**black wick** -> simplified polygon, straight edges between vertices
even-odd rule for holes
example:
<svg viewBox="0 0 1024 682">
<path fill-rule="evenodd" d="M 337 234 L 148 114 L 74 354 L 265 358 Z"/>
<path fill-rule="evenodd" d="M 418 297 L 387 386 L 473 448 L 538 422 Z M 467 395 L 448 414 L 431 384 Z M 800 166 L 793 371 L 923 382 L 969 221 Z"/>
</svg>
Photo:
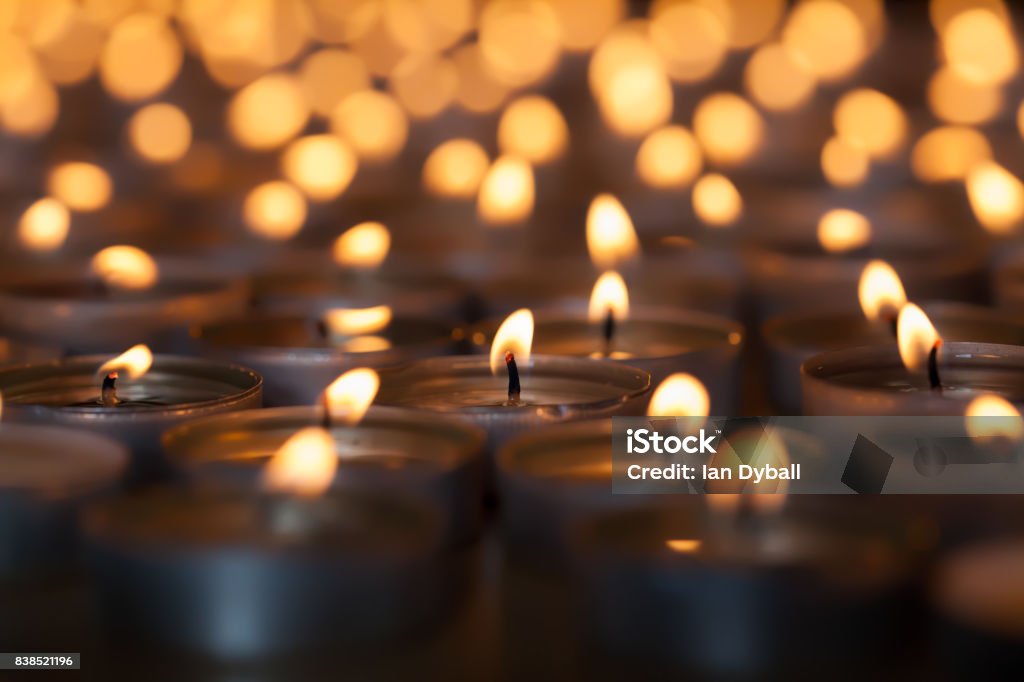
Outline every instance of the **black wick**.
<svg viewBox="0 0 1024 682">
<path fill-rule="evenodd" d="M 942 344 L 942 340 L 938 338 L 929 353 L 928 360 L 928 376 L 931 389 L 937 391 L 941 391 L 942 387 L 938 369 L 938 364 L 937 360 L 938 352 Z"/>
<path fill-rule="evenodd" d="M 516 403 L 520 402 L 521 390 L 520 377 L 513 353 L 507 351 L 505 355 L 505 360 L 508 372 L 508 398 L 509 402 Z"/>
<path fill-rule="evenodd" d="M 119 375 L 115 370 L 106 374 L 102 382 L 100 401 L 102 405 L 109 406 L 116 405 L 119 401 L 116 388 L 116 381 Z"/>
<path fill-rule="evenodd" d="M 610 349 L 616 330 L 616 321 L 613 311 L 610 307 L 607 311 L 602 328 L 602 333 L 606 349 Z"/>
</svg>

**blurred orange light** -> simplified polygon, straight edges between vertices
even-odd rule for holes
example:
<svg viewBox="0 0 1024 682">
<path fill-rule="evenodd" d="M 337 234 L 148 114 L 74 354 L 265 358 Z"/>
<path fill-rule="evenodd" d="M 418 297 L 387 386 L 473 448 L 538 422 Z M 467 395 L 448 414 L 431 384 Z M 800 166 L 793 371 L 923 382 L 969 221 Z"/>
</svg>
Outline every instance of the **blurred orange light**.
<svg viewBox="0 0 1024 682">
<path fill-rule="evenodd" d="M 287 240 L 294 236 L 302 228 L 307 216 L 307 206 L 303 195 L 290 183 L 283 181 L 269 181 L 255 187 L 246 195 L 243 206 L 243 216 L 247 225 L 252 232 L 262 237 L 273 240 Z"/>
<path fill-rule="evenodd" d="M 128 122 L 128 137 L 135 152 L 142 158 L 152 163 L 162 164 L 176 161 L 186 154 L 191 143 L 192 131 L 190 121 L 183 111 L 174 105 L 163 103 L 155 103 L 144 107 L 136 112 Z"/>
</svg>

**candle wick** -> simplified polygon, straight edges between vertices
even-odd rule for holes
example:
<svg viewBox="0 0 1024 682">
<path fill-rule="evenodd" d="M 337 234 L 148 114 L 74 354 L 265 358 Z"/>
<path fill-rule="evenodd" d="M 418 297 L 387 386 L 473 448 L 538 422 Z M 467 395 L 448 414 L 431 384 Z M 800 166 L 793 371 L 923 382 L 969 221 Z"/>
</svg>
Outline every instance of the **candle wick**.
<svg viewBox="0 0 1024 682">
<path fill-rule="evenodd" d="M 330 339 L 330 335 L 328 327 L 324 319 L 320 318 L 315 320 L 315 326 L 316 332 L 321 339 L 328 340 Z"/>
<path fill-rule="evenodd" d="M 603 322 L 602 333 L 606 349 L 606 354 L 611 348 L 616 329 L 616 322 L 613 310 L 609 307 Z"/>
<path fill-rule="evenodd" d="M 327 396 L 327 392 L 326 391 L 321 394 L 321 413 L 320 426 L 326 430 L 330 430 L 333 425 L 333 423 L 331 411 Z"/>
<path fill-rule="evenodd" d="M 938 338 L 929 353 L 928 360 L 928 372 L 929 382 L 932 389 L 941 392 L 942 386 L 938 369 L 938 352 L 942 344 L 942 340 Z"/>
<path fill-rule="evenodd" d="M 894 339 L 898 339 L 898 315 L 894 314 L 886 314 L 883 319 L 889 324 L 891 333 Z"/>
<path fill-rule="evenodd" d="M 115 371 L 106 374 L 102 382 L 101 390 L 100 403 L 105 406 L 114 406 L 120 402 L 117 395 L 116 382 L 119 374 Z"/>
<path fill-rule="evenodd" d="M 508 399 L 510 403 L 517 404 L 520 402 L 521 390 L 520 377 L 513 353 L 506 351 L 505 358 L 508 374 Z"/>
</svg>

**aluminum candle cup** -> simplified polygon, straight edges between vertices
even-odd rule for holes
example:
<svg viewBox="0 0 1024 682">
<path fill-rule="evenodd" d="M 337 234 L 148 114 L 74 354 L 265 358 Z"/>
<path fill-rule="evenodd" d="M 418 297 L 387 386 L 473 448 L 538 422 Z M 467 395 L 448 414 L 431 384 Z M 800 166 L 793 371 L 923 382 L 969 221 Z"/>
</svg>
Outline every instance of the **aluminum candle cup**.
<svg viewBox="0 0 1024 682">
<path fill-rule="evenodd" d="M 645 254 L 638 262 L 622 265 L 621 273 L 628 286 L 632 300 L 729 316 L 738 314 L 742 269 L 732 257 L 723 252 L 699 249 L 681 249 L 665 253 Z M 599 272 L 587 260 L 546 262 L 541 257 L 512 271 L 493 274 L 481 284 L 481 295 L 491 315 L 500 316 L 522 307 L 543 308 L 559 301 L 587 301 Z"/>
<path fill-rule="evenodd" d="M 448 546 L 474 540 L 480 532 L 483 491 L 483 432 L 462 422 L 410 410 L 372 407 L 357 425 L 336 424 L 330 427 L 340 461 L 332 489 L 371 492 L 395 497 L 419 499 L 440 510 L 443 539 Z M 213 484 L 253 490 L 259 487 L 264 467 L 285 441 L 300 429 L 320 422 L 322 411 L 312 408 L 281 408 L 243 412 L 187 422 L 166 433 L 163 443 L 173 466 L 197 485 Z"/>
<path fill-rule="evenodd" d="M 501 512 L 504 531 L 514 547 L 539 556 L 565 558 L 571 529 L 583 520 L 607 510 L 645 508 L 674 505 L 679 508 L 680 499 L 672 496 L 612 494 L 612 420 L 605 419 L 546 427 L 514 438 L 501 449 L 496 462 L 498 485 L 502 501 Z M 700 501 L 698 496 L 686 496 L 685 501 Z"/>
<path fill-rule="evenodd" d="M 641 512 L 612 512 L 580 527 L 574 546 L 584 599 L 581 620 L 589 629 L 592 643 L 614 657 L 627 656 L 662 672 L 667 668 L 726 676 L 773 676 L 783 673 L 820 673 L 837 665 L 850 666 L 856 661 L 876 661 L 904 641 L 904 610 L 909 600 L 910 562 L 884 534 L 848 529 L 834 522 L 796 521 L 785 516 L 748 519 L 727 532 L 711 533 L 699 514 Z"/>
<path fill-rule="evenodd" d="M 985 250 L 973 242 L 941 235 L 903 234 L 896 232 L 890 243 L 882 243 L 846 254 L 827 254 L 818 244 L 800 240 L 767 242 L 751 248 L 747 251 L 747 265 L 755 294 L 756 309 L 760 319 L 813 306 L 833 305 L 843 301 L 856 301 L 859 281 L 864 268 L 870 260 L 880 258 L 887 261 L 899 274 L 909 298 L 913 300 L 949 300 L 975 302 L 985 299 L 987 256 Z"/>
<path fill-rule="evenodd" d="M 1020 577 L 1024 568 L 1024 542 L 1019 538 L 1004 538 L 983 544 L 965 547 L 953 553 L 938 566 L 931 590 L 931 600 L 938 617 L 937 637 L 934 643 L 937 656 L 958 679 L 1002 678 L 1010 671 L 1017 671 L 1024 662 L 1024 613 L 1020 599 Z"/>
<path fill-rule="evenodd" d="M 997 266 L 993 280 L 993 294 L 996 304 L 1000 307 L 1018 313 L 1024 310 L 1024 261 L 1019 256 Z"/>
<path fill-rule="evenodd" d="M 130 475 L 136 479 L 159 475 L 164 467 L 160 439 L 162 432 L 183 421 L 199 417 L 261 407 L 262 379 L 253 371 L 242 367 L 183 357 L 156 355 L 151 369 L 137 380 L 118 382 L 118 396 L 123 402 L 113 406 L 99 404 L 100 388 L 96 370 L 110 358 L 106 356 L 82 356 L 44 363 L 0 368 L 0 392 L 4 397 L 4 419 L 8 422 L 78 427 L 110 437 L 124 444 L 131 451 Z"/>
<path fill-rule="evenodd" d="M 140 291 L 116 291 L 103 286 L 86 266 L 49 271 L 45 268 L 27 275 L 17 275 L 0 282 L 0 328 L 19 338 L 61 347 L 69 354 L 118 352 L 135 343 L 145 343 L 158 350 L 173 352 L 187 351 L 191 346 L 188 327 L 242 314 L 248 302 L 248 287 L 244 280 L 217 277 L 177 263 L 158 261 L 160 279 L 152 288 Z"/>
<path fill-rule="evenodd" d="M 735 414 L 739 407 L 739 353 L 743 338 L 742 325 L 725 318 L 694 312 L 661 307 L 632 307 L 627 320 L 617 323 L 611 347 L 606 346 L 602 334 L 602 325 L 589 322 L 586 308 L 567 306 L 563 309 L 542 309 L 535 311 L 533 351 L 542 354 L 618 360 L 650 372 L 653 387 L 675 372 L 691 373 L 703 382 L 708 392 L 713 410 L 721 414 Z M 497 320 L 486 326 L 481 346 L 488 350 L 501 321 Z"/>
<path fill-rule="evenodd" d="M 522 381 L 521 402 L 516 405 L 508 405 L 507 377 L 492 375 L 488 358 L 455 356 L 422 360 L 380 372 L 381 384 L 375 404 L 406 407 L 439 412 L 462 418 L 484 429 L 488 437 L 487 449 L 492 455 L 511 437 L 547 424 L 620 415 L 640 415 L 650 388 L 650 375 L 647 371 L 615 362 L 552 356 L 532 355 L 528 366 L 521 365 Z"/>
<path fill-rule="evenodd" d="M 350 338 L 334 343 L 325 338 L 312 318 L 288 315 L 263 315 L 202 327 L 197 332 L 201 354 L 212 359 L 240 363 L 257 371 L 264 379 L 264 403 L 269 406 L 310 405 L 315 403 L 327 385 L 343 372 L 358 367 L 380 369 L 420 358 L 451 354 L 456 351 L 451 325 L 436 319 L 395 317 L 385 329 L 367 336 Z"/>
<path fill-rule="evenodd" d="M 801 383 L 803 394 L 803 413 L 807 415 L 855 416 L 900 415 L 916 416 L 937 415 L 963 416 L 969 400 L 982 393 L 996 393 L 1019 406 L 1024 403 L 1024 347 L 986 343 L 951 342 L 942 344 L 938 361 L 942 390 L 931 390 L 925 373 L 911 373 L 904 366 L 895 345 L 871 346 L 822 353 L 806 360 L 801 369 Z"/>
<path fill-rule="evenodd" d="M 84 503 L 116 489 L 128 465 L 128 454 L 123 445 L 107 438 L 86 432 L 49 426 L 31 426 L 15 424 L 0 424 L 0 578 L 36 576 L 64 567 L 75 558 L 77 546 L 77 513 Z"/>
<path fill-rule="evenodd" d="M 436 617 L 450 597 L 439 545 L 438 519 L 428 508 L 412 503 L 349 492 L 314 498 L 157 489 L 144 495 L 115 499 L 90 509 L 84 521 L 84 534 L 107 625 L 126 635 L 223 659 L 263 658 L 340 643 L 376 643 L 404 634 Z"/>
<path fill-rule="evenodd" d="M 0 365 L 18 364 L 50 360 L 61 356 L 61 350 L 54 346 L 44 346 L 12 340 L 4 337 L 0 337 Z"/>
<path fill-rule="evenodd" d="M 867 320 L 860 310 L 823 309 L 814 311 L 789 313 L 771 319 L 761 327 L 766 351 L 765 367 L 769 396 L 782 414 L 799 414 L 802 402 L 800 387 L 800 368 L 804 361 L 821 352 L 861 346 L 895 344 L 895 339 L 889 322 Z M 1024 346 L 1024 323 L 996 310 L 962 303 L 936 302 L 922 306 L 942 338 L 948 341 L 970 341 Z"/>
</svg>

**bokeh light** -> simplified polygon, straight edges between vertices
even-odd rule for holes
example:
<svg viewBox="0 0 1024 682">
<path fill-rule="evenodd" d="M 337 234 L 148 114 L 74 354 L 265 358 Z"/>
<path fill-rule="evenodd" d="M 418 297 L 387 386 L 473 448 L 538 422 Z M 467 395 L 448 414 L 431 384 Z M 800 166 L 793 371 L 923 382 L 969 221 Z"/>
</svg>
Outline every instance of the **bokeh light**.
<svg viewBox="0 0 1024 682">
<path fill-rule="evenodd" d="M 240 90 L 229 103 L 227 114 L 229 132 L 240 145 L 253 149 L 264 150 L 278 148 L 300 133 L 308 119 L 309 113 L 298 78 L 286 73 L 273 73 L 262 77 Z"/>
<path fill-rule="evenodd" d="M 843 95 L 837 103 L 833 115 L 833 121 L 838 135 L 861 146 L 872 158 L 889 159 L 901 150 L 905 144 L 909 125 L 905 114 L 899 104 L 890 97 L 876 90 L 863 88 L 851 91 Z"/>
<path fill-rule="evenodd" d="M 499 226 L 515 225 L 529 218 L 533 210 L 535 195 L 533 171 L 529 163 L 524 159 L 510 155 L 503 155 L 496 159 L 485 176 L 481 185 L 477 202 L 477 213 L 481 220 L 488 225 Z"/>
<path fill-rule="evenodd" d="M 550 73 L 557 63 L 561 50 L 558 20 L 549 4 L 540 0 L 494 0 L 485 4 L 480 15 L 478 33 L 479 46 L 487 68 L 499 80 L 513 87 L 523 86 L 539 81 Z"/>
<path fill-rule="evenodd" d="M 700 81 L 709 77 L 720 67 L 728 51 L 728 27 L 721 14 L 716 12 L 707 4 L 694 2 L 655 3 L 652 9 L 649 31 L 652 42 L 663 59 L 668 73 L 672 79 L 682 82 Z"/>
<path fill-rule="evenodd" d="M 536 165 L 548 163 L 557 159 L 563 155 L 568 147 L 569 137 L 568 125 L 558 108 L 547 98 L 537 95 L 528 95 L 520 98 L 510 103 L 502 114 L 498 128 L 498 144 L 501 152 L 517 155 Z"/>
<path fill-rule="evenodd" d="M 169 86 L 179 72 L 183 59 L 183 50 L 176 33 L 164 16 L 154 13 L 141 12 L 125 17 L 116 24 L 109 35 L 100 55 L 99 72 L 102 85 L 112 96 L 125 101 L 138 101 L 157 95 Z"/>
<path fill-rule="evenodd" d="M 988 9 L 980 8 L 967 10 L 952 17 L 944 26 L 941 33 L 943 53 L 950 67 L 961 77 L 970 82 L 983 85 L 1003 84 L 1015 74 L 1019 66 L 1018 49 L 1010 27 L 1007 21 Z"/>
<path fill-rule="evenodd" d="M 692 200 L 695 213 L 700 220 L 711 227 L 724 227 L 734 224 L 743 214 L 743 203 L 742 198 L 735 186 L 725 175 L 711 173 L 703 176 L 697 181 L 692 190 Z"/>
<path fill-rule="evenodd" d="M 683 126 L 673 125 L 661 128 L 651 133 L 641 144 L 636 157 L 636 171 L 641 180 L 648 186 L 661 189 L 680 188 L 689 186 L 701 172 L 703 163 L 701 148 L 695 136 Z"/>
<path fill-rule="evenodd" d="M 307 205 L 302 193 L 295 187 L 286 181 L 268 181 L 253 188 L 245 197 L 243 207 L 243 218 L 250 231 L 263 238 L 278 241 L 290 239 L 300 231 L 307 217 Z"/>
<path fill-rule="evenodd" d="M 67 208 L 59 201 L 51 197 L 46 197 L 36 201 L 24 211 L 18 223 L 18 239 L 20 244 L 29 250 L 39 252 L 48 252 L 58 249 L 65 243 L 70 228 L 70 214 Z"/>
<path fill-rule="evenodd" d="M 752 157 L 759 149 L 762 143 L 764 132 L 764 126 L 760 115 L 754 107 L 742 97 L 733 93 L 721 92 L 706 96 L 696 107 L 693 117 L 694 132 L 707 158 L 713 163 L 725 166 L 731 166 L 740 164 Z"/>
<path fill-rule="evenodd" d="M 964 180 L 970 170 L 983 161 L 991 159 L 992 151 L 990 144 L 984 135 L 975 129 L 964 126 L 944 126 L 932 130 L 924 135 L 915 143 L 911 156 L 911 166 L 914 174 L 920 181 L 933 183 Z"/>
<path fill-rule="evenodd" d="M 855 140 L 850 140 L 837 136 L 832 136 L 823 146 L 820 158 L 820 162 L 823 174 L 828 182 L 835 187 L 853 187 L 862 184 L 870 173 L 870 157 L 862 146 Z"/>
<path fill-rule="evenodd" d="M 305 136 L 292 142 L 282 154 L 281 166 L 284 176 L 305 193 L 308 198 L 315 201 L 326 201 L 336 198 L 348 187 L 357 171 L 358 159 L 354 151 L 345 141 L 334 135 L 328 134 Z"/>
<path fill-rule="evenodd" d="M 988 122 L 999 114 L 1003 105 L 1003 94 L 1000 86 L 975 83 L 964 79 L 947 66 L 936 71 L 928 81 L 927 92 L 928 105 L 936 117 L 946 122 L 973 125 Z"/>
<path fill-rule="evenodd" d="M 370 76 L 364 63 L 359 56 L 341 49 L 330 48 L 317 51 L 305 58 L 298 73 L 300 84 L 307 103 L 313 113 L 322 117 L 327 117 L 338 103 L 351 94 L 368 88 L 371 83 Z"/>
<path fill-rule="evenodd" d="M 107 205 L 111 199 L 113 192 L 113 183 L 108 173 L 98 165 L 86 162 L 66 162 L 56 166 L 50 171 L 47 182 L 47 190 L 49 194 L 59 200 L 72 211 L 89 212 L 97 210 Z"/>
<path fill-rule="evenodd" d="M 406 115 L 394 98 L 386 93 L 373 90 L 365 90 L 346 97 L 330 114 L 330 127 L 333 132 L 348 141 L 361 159 L 371 163 L 390 161 L 401 152 L 407 140 L 409 124 Z"/>
<path fill-rule="evenodd" d="M 788 111 L 799 107 L 807 103 L 815 91 L 817 81 L 814 75 L 790 54 L 789 50 L 783 43 L 772 43 L 760 46 L 748 60 L 744 74 L 744 83 L 746 90 L 755 102 L 766 109 L 777 111 Z"/>
<path fill-rule="evenodd" d="M 454 101 L 458 88 L 457 68 L 446 56 L 414 54 L 407 57 L 400 62 L 391 73 L 389 81 L 391 89 L 397 100 L 411 117 L 420 119 L 434 117 L 443 111 Z"/>
<path fill-rule="evenodd" d="M 836 81 L 849 76 L 863 61 L 867 55 L 867 38 L 864 27 L 854 12 L 843 3 L 833 0 L 801 1 L 790 13 L 783 30 L 783 42 L 806 69 L 824 81 Z"/>
<path fill-rule="evenodd" d="M 470 199 L 475 197 L 490 164 L 486 151 L 475 141 L 461 138 L 446 141 L 433 150 L 425 161 L 423 169 L 423 182 L 426 189 L 435 196 L 462 199 Z"/>
<path fill-rule="evenodd" d="M 159 164 L 171 163 L 180 159 L 187 153 L 192 140 L 192 128 L 189 119 L 181 109 L 168 103 L 155 103 L 144 107 L 136 112 L 128 121 L 128 138 L 133 149 L 139 157 L 150 163 Z"/>
</svg>

